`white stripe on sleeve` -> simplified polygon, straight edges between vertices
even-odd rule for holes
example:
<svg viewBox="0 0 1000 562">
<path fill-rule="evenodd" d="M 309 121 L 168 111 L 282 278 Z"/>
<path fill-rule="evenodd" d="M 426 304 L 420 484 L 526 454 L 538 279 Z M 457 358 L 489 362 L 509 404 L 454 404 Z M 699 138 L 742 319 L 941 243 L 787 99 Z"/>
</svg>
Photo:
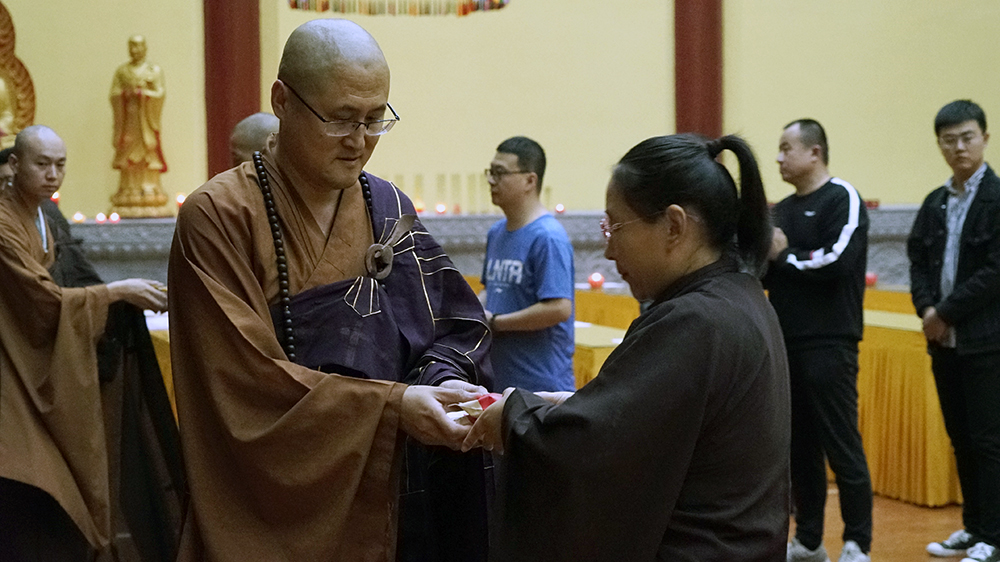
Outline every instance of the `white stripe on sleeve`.
<svg viewBox="0 0 1000 562">
<path fill-rule="evenodd" d="M 830 181 L 844 188 L 849 195 L 849 217 L 838 238 L 829 252 L 825 252 L 823 247 L 812 252 L 808 260 L 800 260 L 793 254 L 789 254 L 787 258 L 788 263 L 800 270 L 813 270 L 827 266 L 836 262 L 846 248 L 859 224 L 860 208 L 861 202 L 859 194 L 851 184 L 834 176 Z"/>
</svg>

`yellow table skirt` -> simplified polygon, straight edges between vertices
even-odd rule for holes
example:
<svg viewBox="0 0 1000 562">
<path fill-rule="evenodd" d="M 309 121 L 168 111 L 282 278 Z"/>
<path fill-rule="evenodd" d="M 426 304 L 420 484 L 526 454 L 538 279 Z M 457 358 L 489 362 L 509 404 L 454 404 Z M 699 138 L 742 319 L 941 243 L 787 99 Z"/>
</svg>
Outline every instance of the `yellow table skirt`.
<svg viewBox="0 0 1000 562">
<path fill-rule="evenodd" d="M 921 332 L 866 326 L 863 340 L 860 345 L 858 386 L 859 394 L 859 426 L 867 456 L 874 490 L 881 495 L 921 505 L 938 506 L 962 501 L 953 452 L 944 425 L 924 338 Z"/>
<path fill-rule="evenodd" d="M 596 325 L 578 321 L 575 326 L 575 352 L 573 362 L 576 387 L 581 388 L 597 375 L 607 358 L 624 336 L 625 330 L 611 327 Z"/>
<path fill-rule="evenodd" d="M 945 430 L 919 318 L 915 314 L 908 293 L 868 289 L 865 296 L 865 329 L 859 352 L 859 424 L 870 468 L 874 490 L 881 495 L 921 505 L 938 506 L 962 501 L 952 449 Z M 629 297 L 592 291 L 577 291 L 576 314 L 578 320 L 602 321 L 624 328 L 638 315 L 638 305 L 628 306 Z M 595 376 L 615 345 L 591 341 L 581 343 L 578 330 L 574 371 L 579 388 Z"/>
<path fill-rule="evenodd" d="M 176 403 L 172 377 L 172 370 L 170 353 L 169 330 L 150 330 L 150 334 L 159 367 L 164 381 L 164 385 L 174 413 L 175 419 L 177 415 Z"/>
</svg>

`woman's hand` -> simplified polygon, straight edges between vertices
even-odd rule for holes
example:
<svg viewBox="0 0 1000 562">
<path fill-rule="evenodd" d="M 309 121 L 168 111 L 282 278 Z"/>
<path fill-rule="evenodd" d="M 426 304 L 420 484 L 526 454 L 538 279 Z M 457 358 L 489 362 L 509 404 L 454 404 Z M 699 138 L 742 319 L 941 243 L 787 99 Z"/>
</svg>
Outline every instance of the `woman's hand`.
<svg viewBox="0 0 1000 562">
<path fill-rule="evenodd" d="M 509 388 L 504 391 L 502 398 L 485 409 L 476 420 L 462 444 L 462 451 L 464 452 L 476 447 L 479 447 L 502 454 L 503 450 L 502 429 L 502 416 L 507 397 L 516 389 Z"/>
</svg>

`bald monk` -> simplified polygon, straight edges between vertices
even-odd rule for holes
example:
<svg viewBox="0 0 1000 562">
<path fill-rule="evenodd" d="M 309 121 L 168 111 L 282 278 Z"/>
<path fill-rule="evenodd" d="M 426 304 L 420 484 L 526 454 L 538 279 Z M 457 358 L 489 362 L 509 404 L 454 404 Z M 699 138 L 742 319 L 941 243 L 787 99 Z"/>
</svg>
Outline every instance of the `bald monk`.
<svg viewBox="0 0 1000 562">
<path fill-rule="evenodd" d="M 392 561 L 399 560 L 483 560 L 486 544 L 481 451 L 470 457 L 455 453 L 468 429 L 446 417 L 446 406 L 475 398 L 490 385 L 489 334 L 481 306 L 467 283 L 418 220 L 409 199 L 388 182 L 362 171 L 380 138 L 399 119 L 388 103 L 389 69 L 377 42 L 364 30 L 350 21 L 326 19 L 305 23 L 289 36 L 271 92 L 272 108 L 281 125 L 267 148 L 251 161 L 216 176 L 189 196 L 179 214 L 169 263 L 171 352 L 182 443 L 190 486 L 191 508 L 182 539 L 180 560 Z M 406 437 L 438 448 L 405 448 Z"/>
<path fill-rule="evenodd" d="M 104 331 L 110 303 L 125 301 L 141 308 L 162 311 L 166 309 L 166 294 L 159 282 L 135 279 L 77 288 L 58 287 L 47 269 L 54 264 L 58 249 L 53 227 L 39 206 L 62 185 L 67 150 L 61 138 L 48 127 L 37 125 L 23 129 L 17 136 L 9 162 L 14 175 L 11 185 L 0 194 L 0 323 L 0 560 L 86 560 L 93 552 L 109 544 L 111 531 L 108 460 L 100 395 L 95 344 Z"/>
<path fill-rule="evenodd" d="M 272 113 L 258 112 L 243 119 L 235 126 L 231 134 L 229 142 L 230 152 L 233 166 L 237 166 L 243 162 L 251 160 L 254 152 L 262 150 L 266 147 L 268 136 L 278 131 L 279 121 Z"/>
</svg>

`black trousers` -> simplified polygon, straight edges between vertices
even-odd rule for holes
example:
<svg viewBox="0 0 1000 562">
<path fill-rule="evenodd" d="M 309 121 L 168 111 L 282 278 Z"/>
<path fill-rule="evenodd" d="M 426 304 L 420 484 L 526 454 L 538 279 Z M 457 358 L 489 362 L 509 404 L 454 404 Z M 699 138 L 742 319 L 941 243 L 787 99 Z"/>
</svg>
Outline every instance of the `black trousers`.
<svg viewBox="0 0 1000 562">
<path fill-rule="evenodd" d="M 865 553 L 870 550 L 872 535 L 872 485 L 858 425 L 857 393 L 858 345 L 850 341 L 828 340 L 815 347 L 788 349 L 792 414 L 791 467 L 792 491 L 795 505 L 796 537 L 808 548 L 816 548 L 822 541 L 827 486 L 826 459 L 834 473 L 839 493 L 841 514 L 845 527 L 842 540 L 854 540 Z"/>
<path fill-rule="evenodd" d="M 0 478 L 0 562 L 85 562 L 92 559 L 95 553 L 76 525 L 52 496 L 38 488 L 12 480 Z"/>
<path fill-rule="evenodd" d="M 934 375 L 946 428 L 954 450 L 959 479 L 963 495 L 963 521 L 966 531 L 1000 548 L 1000 352 L 965 355 L 959 355 L 952 349 L 932 347 L 930 351 Z"/>
</svg>

